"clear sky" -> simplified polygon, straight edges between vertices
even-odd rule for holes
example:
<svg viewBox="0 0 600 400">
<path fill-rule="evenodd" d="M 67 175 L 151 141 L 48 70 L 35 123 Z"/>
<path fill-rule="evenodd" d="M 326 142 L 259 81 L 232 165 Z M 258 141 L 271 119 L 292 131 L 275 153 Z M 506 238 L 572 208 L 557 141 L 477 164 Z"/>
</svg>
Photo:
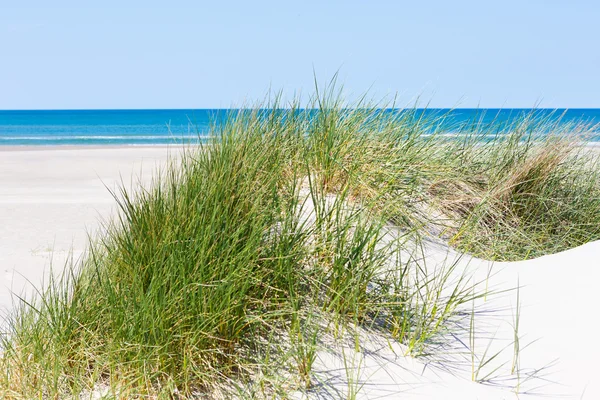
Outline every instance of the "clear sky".
<svg viewBox="0 0 600 400">
<path fill-rule="evenodd" d="M 529 107 L 537 103 L 547 107 L 600 107 L 600 0 L 408 1 L 258 1 L 180 1 L 124 0 L 84 1 L 0 0 L 0 109 L 123 108 L 209 108 L 226 107 L 263 96 L 269 87 L 306 93 L 313 90 L 313 67 L 320 82 L 329 79 L 337 70 L 349 96 L 369 90 L 375 98 L 399 92 L 401 101 L 410 102 L 417 94 L 438 107 Z"/>
</svg>

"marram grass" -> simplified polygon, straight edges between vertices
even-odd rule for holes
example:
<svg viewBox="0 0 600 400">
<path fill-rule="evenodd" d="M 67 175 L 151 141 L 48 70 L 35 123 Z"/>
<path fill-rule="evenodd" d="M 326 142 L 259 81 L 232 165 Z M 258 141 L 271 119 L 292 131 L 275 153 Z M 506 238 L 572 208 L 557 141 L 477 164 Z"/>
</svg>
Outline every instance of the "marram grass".
<svg viewBox="0 0 600 400">
<path fill-rule="evenodd" d="M 581 145 L 592 127 L 567 125 L 529 115 L 509 125 L 464 127 L 456 138 L 444 137 L 436 119 L 427 120 L 416 109 L 399 113 L 381 111 L 381 106 L 360 102 L 350 107 L 331 89 L 317 95 L 307 111 L 294 104 L 284 112 L 277 101 L 229 114 L 226 121 L 213 128 L 211 143 L 186 151 L 180 161 L 160 173 L 150 187 L 115 194 L 121 211 L 100 240 L 91 243 L 86 256 L 55 278 L 31 301 L 23 300 L 8 321 L 9 330 L 2 343 L 0 393 L 3 398 L 72 398 L 101 390 L 110 398 L 273 397 L 313 385 L 312 366 L 324 336 L 338 337 L 340 329 L 360 326 L 385 332 L 404 344 L 411 355 L 428 354 L 428 346 L 459 326 L 453 322 L 473 298 L 482 295 L 464 280 L 452 281 L 449 267 L 429 269 L 416 259 L 402 260 L 397 256 L 427 235 L 439 236 L 460 250 L 488 259 L 515 260 L 556 252 L 600 238 L 600 188 L 598 160 Z"/>
</svg>

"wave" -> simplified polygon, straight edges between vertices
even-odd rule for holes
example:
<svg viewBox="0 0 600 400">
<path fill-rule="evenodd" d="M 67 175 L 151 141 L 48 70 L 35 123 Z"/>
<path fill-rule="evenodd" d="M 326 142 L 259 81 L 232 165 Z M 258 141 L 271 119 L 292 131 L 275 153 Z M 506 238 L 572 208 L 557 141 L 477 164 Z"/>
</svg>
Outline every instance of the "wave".
<svg viewBox="0 0 600 400">
<path fill-rule="evenodd" d="M 171 135 L 163 135 L 141 136 L 136 135 L 124 136 L 106 136 L 102 135 L 100 136 L 96 135 L 92 136 L 70 136 L 0 136 L 0 141 L 19 140 L 46 140 L 50 141 L 69 140 L 161 140 L 168 139 L 172 140 L 193 139 L 207 139 L 212 136 L 188 135 L 183 136 Z"/>
</svg>

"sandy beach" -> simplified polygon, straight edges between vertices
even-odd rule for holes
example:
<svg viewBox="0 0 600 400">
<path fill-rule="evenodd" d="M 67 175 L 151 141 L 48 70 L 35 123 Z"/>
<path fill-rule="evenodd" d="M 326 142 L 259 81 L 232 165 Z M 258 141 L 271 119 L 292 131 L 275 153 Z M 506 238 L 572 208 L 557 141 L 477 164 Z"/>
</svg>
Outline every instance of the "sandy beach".
<svg viewBox="0 0 600 400">
<path fill-rule="evenodd" d="M 600 346 L 597 337 L 597 283 L 600 279 L 600 242 L 594 242 L 568 251 L 527 261 L 496 263 L 461 256 L 443 245 L 433 244 L 425 251 L 428 264 L 459 263 L 461 271 L 471 271 L 474 279 L 483 281 L 498 292 L 510 290 L 480 301 L 478 305 L 493 311 L 477 320 L 482 333 L 475 345 L 484 351 L 493 338 L 488 357 L 502 350 L 497 360 L 499 371 L 510 369 L 517 291 L 518 286 L 520 309 L 518 337 L 520 341 L 519 367 L 532 373 L 532 379 L 523 379 L 522 389 L 531 394 L 520 398 L 600 399 L 600 385 L 597 380 Z M 109 218 L 114 211 L 115 201 L 108 189 L 116 187 L 121 181 L 128 185 L 138 179 L 148 183 L 154 171 L 167 163 L 168 158 L 177 154 L 178 148 L 157 147 L 75 148 L 20 148 L 0 151 L 0 267 L 0 307 L 6 311 L 11 310 L 11 293 L 32 293 L 28 281 L 38 285 L 52 264 L 58 271 L 71 251 L 76 258 L 85 249 L 87 234 L 96 232 L 101 218 Z M 471 382 L 473 368 L 467 364 L 452 371 L 444 371 L 426 362 L 405 357 L 401 346 L 384 342 L 377 345 L 378 338 L 370 338 L 361 353 L 351 356 L 358 362 L 357 378 L 361 388 L 357 398 L 396 398 L 401 392 L 403 398 L 476 398 L 487 399 L 518 398 L 511 390 L 503 388 L 502 379 L 484 385 Z M 319 354 L 315 368 L 323 378 L 322 391 L 344 393 L 349 386 L 347 376 L 339 375 L 342 352 Z M 320 395 L 317 389 L 314 398 L 329 398 Z"/>
<path fill-rule="evenodd" d="M 122 181 L 126 186 L 138 180 L 149 182 L 154 171 L 167 163 L 170 154 L 177 153 L 167 147 L 70 147 L 0 147 L 0 241 L 0 265 L 2 269 L 0 289 L 0 308 L 7 310 L 11 305 L 11 291 L 20 295 L 26 288 L 28 293 L 31 289 L 27 281 L 38 284 L 51 265 L 58 270 L 62 269 L 67 256 L 72 253 L 75 258 L 79 256 L 87 243 L 87 235 L 96 232 L 102 219 L 109 217 L 114 209 L 115 201 L 108 188 L 115 189 Z"/>
<path fill-rule="evenodd" d="M 0 200 L 0 400 L 196 400 L 373 400 L 378 399 L 535 400 L 600 400 L 600 348 L 598 314 L 600 307 L 600 57 L 595 50 L 600 33 L 600 2 L 455 1 L 409 2 L 253 2 L 134 2 L 6 2 L 0 14 Z"/>
</svg>

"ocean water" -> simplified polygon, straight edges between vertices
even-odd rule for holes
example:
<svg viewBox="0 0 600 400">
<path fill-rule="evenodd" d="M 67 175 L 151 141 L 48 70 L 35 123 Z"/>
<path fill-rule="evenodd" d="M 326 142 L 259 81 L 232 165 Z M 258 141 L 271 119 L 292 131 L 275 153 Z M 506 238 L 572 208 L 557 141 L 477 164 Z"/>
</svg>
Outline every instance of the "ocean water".
<svg viewBox="0 0 600 400">
<path fill-rule="evenodd" d="M 211 123 L 218 120 L 231 111 L 202 109 L 196 110 L 167 110 L 34 110 L 0 111 L 0 146 L 47 145 L 150 145 L 194 143 L 204 140 L 208 137 Z M 417 111 L 429 117 L 443 117 L 443 124 L 451 134 L 458 125 L 476 122 L 485 124 L 507 122 L 533 110 L 530 109 L 429 109 Z M 561 118 L 561 122 L 574 122 L 581 121 L 591 124 L 600 124 L 600 109 L 542 110 L 535 111 L 540 117 Z M 600 141 L 600 134 L 592 140 Z M 386 112 L 403 112 L 396 110 L 386 110 Z"/>
</svg>

